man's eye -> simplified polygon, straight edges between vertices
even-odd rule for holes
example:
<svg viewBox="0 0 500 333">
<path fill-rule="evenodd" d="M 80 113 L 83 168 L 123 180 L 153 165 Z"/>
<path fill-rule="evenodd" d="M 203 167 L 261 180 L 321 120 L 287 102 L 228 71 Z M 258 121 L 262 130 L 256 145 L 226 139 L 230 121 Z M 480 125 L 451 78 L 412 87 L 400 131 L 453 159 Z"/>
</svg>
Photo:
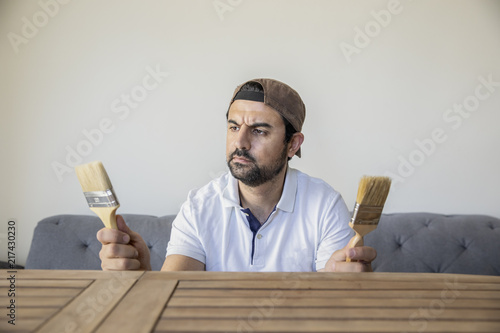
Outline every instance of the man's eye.
<svg viewBox="0 0 500 333">
<path fill-rule="evenodd" d="M 266 134 L 265 133 L 265 131 L 257 129 L 254 129 L 254 133 L 260 135 Z"/>
<path fill-rule="evenodd" d="M 232 126 L 228 128 L 230 129 L 229 130 L 234 132 L 235 131 L 236 131 L 240 128 L 236 126 Z"/>
</svg>

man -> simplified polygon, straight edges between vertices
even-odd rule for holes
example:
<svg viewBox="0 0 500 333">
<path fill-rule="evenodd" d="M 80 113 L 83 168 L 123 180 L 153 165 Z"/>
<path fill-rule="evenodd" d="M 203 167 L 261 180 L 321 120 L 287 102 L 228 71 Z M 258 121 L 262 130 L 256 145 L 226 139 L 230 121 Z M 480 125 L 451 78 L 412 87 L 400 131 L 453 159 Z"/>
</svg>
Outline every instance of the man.
<svg viewBox="0 0 500 333">
<path fill-rule="evenodd" d="M 227 115 L 226 159 L 230 172 L 211 182 L 200 189 L 191 191 L 174 222 L 162 271 L 191 270 L 232 271 L 371 271 L 371 262 L 376 256 L 376 251 L 371 247 L 344 248 L 353 234 L 348 225 L 350 215 L 342 197 L 325 182 L 288 167 L 288 160 L 295 155 L 300 156 L 304 135 L 300 132 L 305 118 L 305 107 L 297 92 L 284 83 L 269 79 L 254 79 L 236 87 Z M 100 255 L 103 270 L 151 269 L 148 249 L 140 235 L 130 230 L 121 217 L 116 219 L 120 230 L 101 229 L 96 236 L 103 245 Z M 353 262 L 345 262 L 348 256 Z"/>
</svg>

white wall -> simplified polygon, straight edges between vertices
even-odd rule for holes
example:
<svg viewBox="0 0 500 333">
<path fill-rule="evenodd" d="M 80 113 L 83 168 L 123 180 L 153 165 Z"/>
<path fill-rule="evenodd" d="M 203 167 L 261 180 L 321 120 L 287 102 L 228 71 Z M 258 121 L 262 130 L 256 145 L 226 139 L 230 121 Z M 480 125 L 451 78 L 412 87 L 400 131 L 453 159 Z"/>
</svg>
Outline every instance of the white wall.
<svg viewBox="0 0 500 333">
<path fill-rule="evenodd" d="M 24 264 L 35 225 L 42 218 L 58 214 L 90 214 L 72 168 L 68 168 L 66 147 L 86 149 L 82 162 L 102 160 L 109 173 L 122 205 L 118 212 L 158 215 L 175 214 L 191 188 L 202 186 L 225 170 L 225 115 L 228 100 L 237 84 L 255 77 L 272 77 L 286 82 L 300 92 L 307 107 L 303 158 L 290 161 L 292 166 L 324 179 L 342 193 L 349 207 L 353 205 L 360 175 L 390 173 L 395 179 L 385 212 L 423 211 L 450 214 L 487 214 L 500 217 L 500 157 L 498 153 L 500 144 L 500 1 L 491 1 L 377 1 L 271 1 L 267 0 L 131 1 L 72 1 L 64 5 L 52 1 L 0 1 L 0 31 L 1 169 L 0 220 L 5 231 L 9 218 L 17 219 L 17 262 Z M 121 94 L 139 93 L 148 68 L 169 74 L 158 82 L 148 81 L 151 92 L 125 115 Z M 100 122 L 108 122 L 108 132 L 90 146 L 85 146 L 85 132 L 99 127 Z M 463 117 L 447 109 L 465 102 L 470 104 Z M 489 91 L 481 85 L 480 77 L 498 82 Z M 59 177 L 52 166 L 57 162 L 68 169 Z M 357 31 L 371 28 L 369 40 L 363 39 Z M 427 157 L 414 141 L 427 142 Z M 3 238 L 0 259 L 5 260 L 7 249 Z M 226 4 L 226 12 L 218 13 L 214 5 Z M 429 145 L 433 131 L 440 142 Z M 377 12 L 384 26 L 374 20 Z M 350 44 L 351 55 L 342 53 Z"/>
</svg>

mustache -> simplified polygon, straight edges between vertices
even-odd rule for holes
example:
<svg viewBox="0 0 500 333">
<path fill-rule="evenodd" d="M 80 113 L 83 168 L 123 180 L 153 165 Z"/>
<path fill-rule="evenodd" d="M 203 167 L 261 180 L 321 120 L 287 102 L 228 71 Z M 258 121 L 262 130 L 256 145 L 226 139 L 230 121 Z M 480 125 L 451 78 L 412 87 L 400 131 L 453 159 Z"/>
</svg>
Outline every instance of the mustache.
<svg viewBox="0 0 500 333">
<path fill-rule="evenodd" d="M 247 159 L 252 162 L 256 162 L 254 157 L 250 155 L 248 151 L 246 150 L 236 149 L 230 156 L 230 160 L 232 160 L 234 156 L 241 157 L 243 157 Z"/>
</svg>

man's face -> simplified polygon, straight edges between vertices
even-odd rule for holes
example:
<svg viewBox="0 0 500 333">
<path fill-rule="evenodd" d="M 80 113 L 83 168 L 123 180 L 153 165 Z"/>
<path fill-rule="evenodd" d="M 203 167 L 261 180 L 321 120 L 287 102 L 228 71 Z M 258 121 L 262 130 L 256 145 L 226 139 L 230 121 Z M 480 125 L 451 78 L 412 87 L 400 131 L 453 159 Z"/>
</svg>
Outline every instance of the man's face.
<svg viewBox="0 0 500 333">
<path fill-rule="evenodd" d="M 235 100 L 229 109 L 227 125 L 226 158 L 229 168 L 233 176 L 245 184 L 254 187 L 265 183 L 277 176 L 286 165 L 288 154 L 288 145 L 284 143 L 285 133 L 285 126 L 281 117 L 275 110 L 261 102 L 242 100 Z"/>
</svg>

